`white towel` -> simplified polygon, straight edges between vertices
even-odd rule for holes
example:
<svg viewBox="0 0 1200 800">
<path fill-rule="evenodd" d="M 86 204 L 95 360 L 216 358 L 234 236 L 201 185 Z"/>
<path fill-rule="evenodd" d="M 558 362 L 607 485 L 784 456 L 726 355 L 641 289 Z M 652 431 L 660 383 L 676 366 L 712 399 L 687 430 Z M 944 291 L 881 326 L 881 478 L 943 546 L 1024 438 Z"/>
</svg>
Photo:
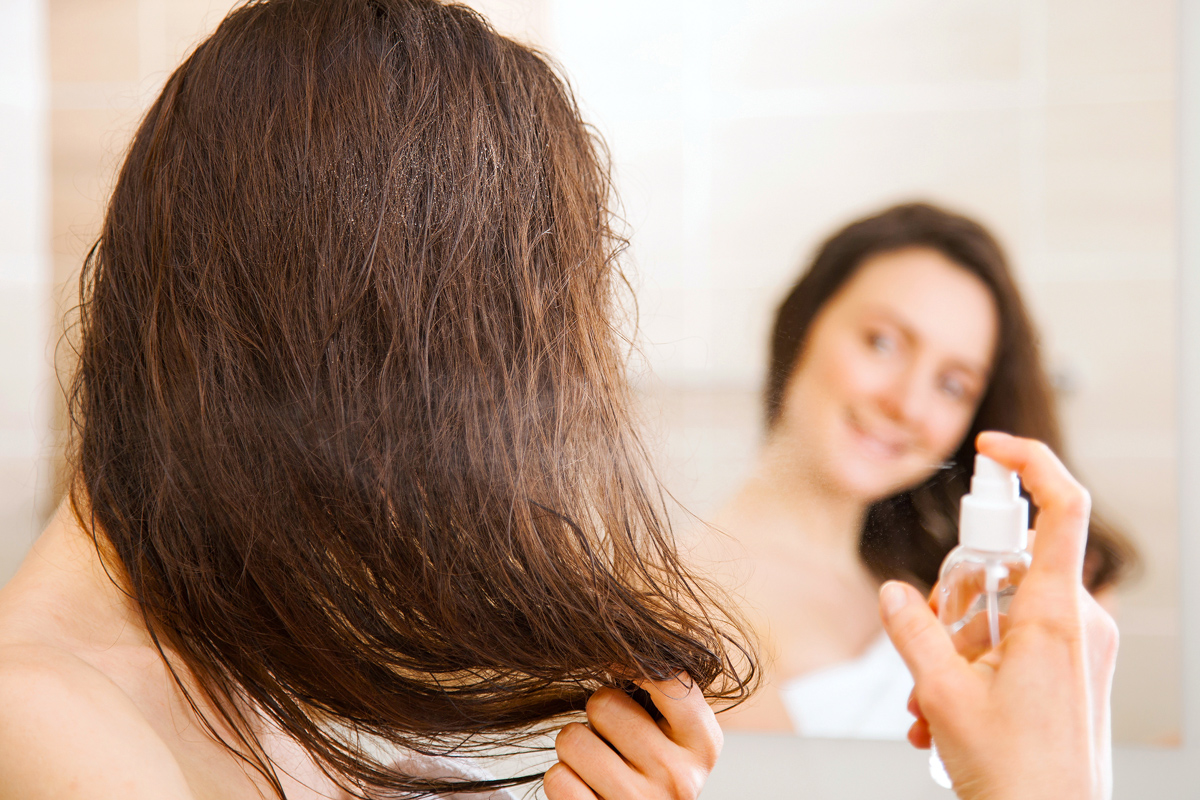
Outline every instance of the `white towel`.
<svg viewBox="0 0 1200 800">
<path fill-rule="evenodd" d="M 832 738 L 891 739 L 904 740 L 914 719 L 907 711 L 907 702 L 914 683 L 903 661 L 884 633 L 860 656 L 805 675 L 788 682 L 781 689 L 782 699 L 796 731 L 805 736 Z"/>
</svg>

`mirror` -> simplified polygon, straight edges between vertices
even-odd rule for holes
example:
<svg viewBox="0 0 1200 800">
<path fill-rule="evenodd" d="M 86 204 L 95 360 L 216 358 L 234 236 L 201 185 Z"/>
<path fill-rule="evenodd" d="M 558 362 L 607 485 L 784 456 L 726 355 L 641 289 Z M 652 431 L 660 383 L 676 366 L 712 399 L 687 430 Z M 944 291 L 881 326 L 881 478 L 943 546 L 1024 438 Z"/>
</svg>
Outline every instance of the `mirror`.
<svg viewBox="0 0 1200 800">
<path fill-rule="evenodd" d="M 610 149 L 628 231 L 644 363 L 640 384 L 667 486 L 684 506 L 706 521 L 719 516 L 759 463 L 764 440 L 762 394 L 773 314 L 823 239 L 847 223 L 894 203 L 918 198 L 953 208 L 983 223 L 1002 242 L 1040 335 L 1064 428 L 1067 455 L 1103 515 L 1132 538 L 1144 564 L 1140 574 L 1119 585 L 1115 606 L 1123 641 L 1113 701 L 1117 742 L 1176 744 L 1181 726 L 1175 384 L 1177 260 L 1175 114 L 1176 4 L 1168 2 L 1098 8 L 1090 4 L 974 2 L 949 5 L 878 0 L 803 3 L 769 0 L 737 5 L 640 0 L 597 5 L 563 0 L 544 4 L 543 44 L 559 60 Z"/>
<path fill-rule="evenodd" d="M 763 443 L 761 394 L 772 314 L 822 240 L 848 222 L 896 202 L 923 198 L 980 220 L 1003 243 L 1037 327 L 1056 388 L 1071 462 L 1105 514 L 1134 540 L 1145 568 L 1116 595 L 1123 645 L 1113 703 L 1117 741 L 1164 745 L 1177 743 L 1182 723 L 1178 563 L 1176 382 L 1176 4 L 1165 0 L 1102 7 L 1080 2 L 978 0 L 949 4 L 897 0 L 757 0 L 732 6 L 707 0 L 620 0 L 602 4 L 573 0 L 483 0 L 474 4 L 501 29 L 542 46 L 564 67 L 585 111 L 608 143 L 631 244 L 627 259 L 638 302 L 641 345 L 635 368 L 663 478 L 680 503 L 704 520 L 715 516 L 753 470 Z M 49 3 L 54 279 L 64 301 L 107 192 L 108 176 L 144 103 L 187 47 L 221 18 L 230 1 L 202 0 L 167 4 L 132 1 L 83 15 L 81 3 Z"/>
</svg>

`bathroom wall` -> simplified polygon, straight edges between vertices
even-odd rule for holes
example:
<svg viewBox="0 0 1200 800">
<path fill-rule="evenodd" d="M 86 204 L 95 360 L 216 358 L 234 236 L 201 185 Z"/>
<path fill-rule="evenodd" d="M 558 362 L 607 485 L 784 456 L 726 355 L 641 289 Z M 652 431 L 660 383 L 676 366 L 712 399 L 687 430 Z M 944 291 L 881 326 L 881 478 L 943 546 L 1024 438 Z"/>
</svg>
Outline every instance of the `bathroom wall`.
<svg viewBox="0 0 1200 800">
<path fill-rule="evenodd" d="M 46 143 L 48 86 L 46 65 L 44 4 L 38 0 L 8 0 L 0 5 L 0 343 L 0 500 L 0 583 L 6 581 L 35 534 L 48 501 L 48 486 L 52 481 L 48 462 L 48 404 L 51 374 L 48 354 L 50 261 L 48 256 L 49 172 Z"/>
</svg>

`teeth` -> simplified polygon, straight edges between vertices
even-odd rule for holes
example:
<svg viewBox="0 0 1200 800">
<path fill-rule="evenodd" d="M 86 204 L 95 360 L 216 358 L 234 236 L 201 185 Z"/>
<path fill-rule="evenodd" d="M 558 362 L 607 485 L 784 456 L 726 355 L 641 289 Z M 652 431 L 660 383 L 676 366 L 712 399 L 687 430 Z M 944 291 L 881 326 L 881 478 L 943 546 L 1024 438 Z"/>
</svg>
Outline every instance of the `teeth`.
<svg viewBox="0 0 1200 800">
<path fill-rule="evenodd" d="M 909 443 L 905 440 L 893 440 L 888 437 L 879 435 L 864 425 L 859 416 L 850 410 L 846 412 L 846 421 L 854 432 L 861 437 L 868 440 L 875 448 L 883 451 L 888 457 L 899 457 L 908 449 Z"/>
</svg>

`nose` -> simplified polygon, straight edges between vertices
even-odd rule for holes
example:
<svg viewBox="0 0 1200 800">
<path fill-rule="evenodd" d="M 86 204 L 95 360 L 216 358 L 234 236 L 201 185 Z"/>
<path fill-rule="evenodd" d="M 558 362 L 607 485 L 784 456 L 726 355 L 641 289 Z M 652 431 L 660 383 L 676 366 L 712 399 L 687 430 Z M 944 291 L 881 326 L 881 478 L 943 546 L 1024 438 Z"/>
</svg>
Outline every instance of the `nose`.
<svg viewBox="0 0 1200 800">
<path fill-rule="evenodd" d="M 926 414 L 931 400 L 931 391 L 932 381 L 925 379 L 919 364 L 909 364 L 904 368 L 895 372 L 888 383 L 882 387 L 878 397 L 879 406 L 884 415 L 895 422 L 910 426 L 918 424 Z"/>
</svg>

